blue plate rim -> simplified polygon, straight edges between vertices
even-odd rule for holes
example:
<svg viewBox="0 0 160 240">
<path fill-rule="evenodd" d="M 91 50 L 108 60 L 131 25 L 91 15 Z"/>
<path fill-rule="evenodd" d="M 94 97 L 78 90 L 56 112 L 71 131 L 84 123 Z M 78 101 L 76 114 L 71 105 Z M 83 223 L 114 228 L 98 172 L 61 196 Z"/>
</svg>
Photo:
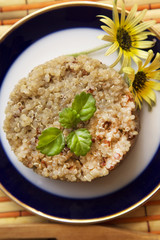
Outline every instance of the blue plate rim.
<svg viewBox="0 0 160 240">
<path fill-rule="evenodd" d="M 43 13 L 47 11 L 47 12 L 51 10 L 56 9 L 73 6 L 89 6 L 100 7 L 105 9 L 112 10 L 113 8 L 114 7 L 110 4 L 106 3 L 95 2 L 89 1 L 75 1 L 73 2 L 69 2 L 59 3 L 45 7 L 41 9 L 34 11 L 36 12 L 30 13 L 31 14 L 25 16 L 17 22 L 12 25 L 9 30 L 8 30 L 3 34 L 0 37 L 0 42 L 4 40 L 7 36 L 9 34 L 15 29 L 17 28 L 30 19 Z M 160 35 L 158 31 L 155 28 L 151 27 L 150 26 L 149 30 L 155 34 L 158 39 L 160 39 Z M 121 8 L 119 7 L 117 7 L 119 13 L 121 10 Z M 130 13 L 129 12 L 128 10 L 124 10 L 126 11 L 126 14 Z"/>
<path fill-rule="evenodd" d="M 136 208 L 141 206 L 142 205 L 149 199 L 159 190 L 160 190 L 160 184 L 149 194 L 135 204 L 130 207 L 123 210 L 115 214 L 110 215 L 103 217 L 88 219 L 73 219 L 56 217 L 48 214 L 46 214 L 35 209 L 22 202 L 15 197 L 3 187 L 3 186 L 0 182 L 0 189 L 10 198 L 15 202 L 26 209 L 27 210 L 39 216 L 46 218 L 50 220 L 54 220 L 58 222 L 74 224 L 93 223 L 108 221 L 127 213 L 132 211 Z"/>
</svg>

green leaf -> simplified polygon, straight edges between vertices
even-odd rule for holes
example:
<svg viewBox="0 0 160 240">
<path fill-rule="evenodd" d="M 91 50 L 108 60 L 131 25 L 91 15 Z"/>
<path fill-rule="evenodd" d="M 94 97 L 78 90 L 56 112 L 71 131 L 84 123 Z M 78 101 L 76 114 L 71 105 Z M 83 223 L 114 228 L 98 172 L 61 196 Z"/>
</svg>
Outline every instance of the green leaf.
<svg viewBox="0 0 160 240">
<path fill-rule="evenodd" d="M 80 121 L 79 114 L 77 114 L 77 112 L 71 108 L 66 108 L 62 110 L 59 115 L 59 121 L 63 127 L 67 128 L 71 128 L 76 126 L 78 122 L 79 123 Z"/>
<path fill-rule="evenodd" d="M 95 102 L 96 104 L 96 102 L 93 96 L 89 93 L 88 94 L 84 92 L 83 91 L 80 95 L 76 95 L 74 100 L 72 104 L 72 109 L 73 109 L 80 115 L 80 119 L 83 121 L 86 121 L 90 119 L 93 115 L 96 110 Z"/>
<path fill-rule="evenodd" d="M 61 130 L 57 128 L 50 127 L 50 128 L 45 129 L 39 137 L 39 140 L 37 148 L 42 153 L 49 156 L 53 156 L 59 154 L 63 149 L 65 145 L 65 140 L 63 134 Z"/>
<path fill-rule="evenodd" d="M 91 138 L 92 138 L 90 133 L 87 129 L 83 128 L 84 129 L 80 129 L 73 131 L 68 135 L 67 140 L 67 144 L 71 151 L 75 153 L 75 155 L 80 156 L 85 156 L 90 149 L 92 143 Z"/>
</svg>

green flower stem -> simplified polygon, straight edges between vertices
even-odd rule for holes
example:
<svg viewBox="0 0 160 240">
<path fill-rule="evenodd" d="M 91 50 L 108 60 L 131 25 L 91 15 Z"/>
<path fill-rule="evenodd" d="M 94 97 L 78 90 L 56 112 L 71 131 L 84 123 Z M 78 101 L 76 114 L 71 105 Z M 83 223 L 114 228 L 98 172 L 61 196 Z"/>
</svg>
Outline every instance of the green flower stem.
<svg viewBox="0 0 160 240">
<path fill-rule="evenodd" d="M 111 45 L 113 43 L 109 43 L 102 45 L 98 47 L 85 51 L 80 52 L 72 54 L 67 55 L 69 56 L 73 56 L 76 57 L 80 55 L 87 55 L 94 52 L 98 51 Z"/>
</svg>

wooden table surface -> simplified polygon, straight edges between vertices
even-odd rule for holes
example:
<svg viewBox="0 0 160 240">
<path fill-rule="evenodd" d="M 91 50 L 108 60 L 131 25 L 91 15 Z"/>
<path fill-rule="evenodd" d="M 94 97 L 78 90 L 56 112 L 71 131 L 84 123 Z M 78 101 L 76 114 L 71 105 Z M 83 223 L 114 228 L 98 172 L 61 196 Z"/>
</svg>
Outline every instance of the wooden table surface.
<svg viewBox="0 0 160 240">
<path fill-rule="evenodd" d="M 160 234 L 160 191 L 158 191 L 149 201 L 142 206 L 127 214 L 121 217 L 115 219 L 111 221 L 103 223 L 103 226 L 122 227 L 120 228 L 139 231 L 147 233 L 148 232 L 154 234 Z M 64 0 L 47 1 L 43 0 L 0 0 L 0 37 L 7 31 L 10 29 L 13 24 L 23 17 L 31 13 L 36 10 L 49 5 L 66 1 Z M 17 204 L 10 199 L 0 190 L 0 226 L 8 226 L 8 224 L 14 225 L 15 223 L 18 227 L 20 225 L 33 224 L 34 226 L 38 226 L 35 224 L 47 224 L 52 222 L 42 217 L 33 214 L 27 211 L 22 207 Z M 126 0 L 125 2 L 128 9 L 136 2 L 139 6 L 139 11 L 147 7 L 148 11 L 145 17 L 145 20 L 151 19 L 155 19 L 156 23 L 154 28 L 160 35 L 160 0 Z M 112 0 L 106 0 L 104 1 L 98 1 L 100 2 L 112 4 Z M 1 238 L 1 231 L 0 229 L 0 240 Z"/>
</svg>

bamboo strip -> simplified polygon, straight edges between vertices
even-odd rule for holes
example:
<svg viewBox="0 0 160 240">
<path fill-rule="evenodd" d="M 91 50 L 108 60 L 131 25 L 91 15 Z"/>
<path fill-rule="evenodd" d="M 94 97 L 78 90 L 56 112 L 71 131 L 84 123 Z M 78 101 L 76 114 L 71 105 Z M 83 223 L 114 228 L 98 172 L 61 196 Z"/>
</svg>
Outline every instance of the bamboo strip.
<svg viewBox="0 0 160 240">
<path fill-rule="evenodd" d="M 149 216 L 134 217 L 118 218 L 111 221 L 110 220 L 110 224 L 114 224 L 129 223 L 136 223 L 149 221 L 156 220 L 160 220 L 160 215 L 153 215 L 153 214 Z"/>
<path fill-rule="evenodd" d="M 153 4 L 155 5 L 160 3 L 159 0 L 131 0 L 133 1 L 129 0 L 125 0 L 125 5 L 128 6 L 134 5 L 135 3 L 139 5 L 148 4 L 154 3 Z M 27 0 L 27 1 L 29 4 L 31 3 L 35 3 L 44 2 L 47 0 Z M 113 2 L 113 0 L 106 0 L 104 1 L 108 4 L 112 4 Z M 120 1 L 117 3 L 120 4 Z"/>
<path fill-rule="evenodd" d="M 152 232 L 155 231 L 159 231 L 160 234 L 160 220 L 157 221 L 153 221 L 149 222 L 150 228 L 151 233 Z"/>
<path fill-rule="evenodd" d="M 8 5 L 1 3 L 0 11 L 2 12 L 17 11 L 23 10 L 36 9 L 38 9 L 44 7 L 49 6 L 53 4 L 59 3 L 61 2 L 60 0 L 57 0 L 53 1 L 44 1 L 42 2 L 28 1 L 28 5 L 27 3 L 26 5 L 24 1 L 23 4 L 15 4 L 14 5 L 12 1 L 12 5 L 6 4 Z M 144 5 L 144 0 L 142 6 L 140 2 L 138 2 L 138 6 L 139 10 L 145 9 L 159 9 L 160 7 L 160 3 L 158 2 L 155 3 L 155 0 L 154 1 L 154 3 L 147 2 L 149 3 L 145 4 Z M 129 3 L 126 2 L 126 7 L 129 11 L 130 9 L 136 1 L 137 0 L 133 0 L 135 1 L 132 1 L 132 5 L 127 6 Z M 103 2 L 112 4 L 112 0 L 104 0 Z M 62 0 L 63 3 L 64 2 L 68 2 L 68 0 Z M 97 1 L 99 0 L 91 0 L 93 1 Z M 71 0 L 69 1 L 73 1 L 75 0 Z M 82 1 L 84 0 L 80 0 Z M 19 1 L 17 2 L 19 3 Z M 100 1 L 101 2 L 103 1 Z"/>
<path fill-rule="evenodd" d="M 160 231 L 150 231 L 150 233 L 155 234 L 160 234 Z"/>
<path fill-rule="evenodd" d="M 1 196 L 0 198 L 0 202 L 12 201 L 11 200 L 9 197 L 5 196 Z"/>
<path fill-rule="evenodd" d="M 20 20 L 22 18 L 16 18 L 14 19 L 8 19 L 0 20 L 0 25 L 12 25 Z M 154 19 L 152 18 L 150 19 L 145 19 L 145 21 L 154 20 L 157 22 L 155 23 L 160 23 L 160 18 L 156 18 L 158 19 L 154 18 Z"/>
<path fill-rule="evenodd" d="M 160 215 L 160 205 L 153 205 L 149 206 L 149 205 L 146 207 L 147 211 L 147 215 L 149 216 L 156 215 Z"/>
<path fill-rule="evenodd" d="M 57 1 L 45 2 L 35 3 L 29 4 L 15 5 L 3 6 L 0 8 L 0 12 L 8 12 L 12 11 L 27 10 L 41 8 L 52 5 L 59 3 L 64 3 L 69 1 L 67 0 L 55 0 Z M 89 0 L 92 2 L 97 2 L 97 0 Z M 76 0 L 71 0 L 68 2 L 73 2 Z M 83 1 L 87 1 L 85 0 L 80 0 Z"/>
<path fill-rule="evenodd" d="M 120 228 L 131 230 L 144 232 L 148 232 L 148 226 L 147 222 L 141 222 L 137 223 L 124 223 L 113 225 L 114 226 Z M 139 240 L 138 237 L 137 240 Z M 118 238 L 116 239 L 118 240 Z"/>
<path fill-rule="evenodd" d="M 26 0 L 0 0 L 0 6 L 12 5 L 21 4 L 25 4 L 26 2 Z"/>
<path fill-rule="evenodd" d="M 21 18 L 22 18 L 27 15 L 27 11 L 25 9 L 24 11 L 20 11 L 6 12 L 0 12 L 0 20 L 8 19 Z"/>
<path fill-rule="evenodd" d="M 152 28 L 160 35 L 160 23 L 159 23 L 157 24 Z"/>
<path fill-rule="evenodd" d="M 30 212 L 23 210 L 25 211 L 21 211 L 20 215 L 23 216 L 34 216 L 34 214 Z"/>
<path fill-rule="evenodd" d="M 142 5 L 138 5 L 138 11 L 140 11 L 144 9 L 150 9 L 150 5 L 149 4 L 146 4 Z M 125 9 L 129 11 L 130 11 L 133 6 L 133 5 L 129 6 L 125 6 L 127 7 Z"/>
<path fill-rule="evenodd" d="M 24 4 L 8 5 L 2 6 L 1 4 L 0 11 L 1 12 L 20 11 L 23 10 L 37 9 L 52 5 L 59 3 L 69 2 L 67 1 L 69 0 L 57 0 L 53 1 L 47 1 L 43 2 Z M 138 4 L 138 10 L 149 9 L 159 9 L 160 7 L 160 3 L 150 3 L 148 4 Z M 132 5 L 126 6 L 126 9 L 129 10 L 132 8 L 133 4 L 132 2 Z M 109 1 L 104 0 L 103 2 L 106 3 L 112 3 L 112 1 L 107 2 Z M 70 0 L 70 2 L 74 2 L 76 0 Z M 97 2 L 99 0 L 89 0 L 91 1 L 95 1 Z M 84 1 L 86 0 L 82 0 L 80 1 Z"/>
<path fill-rule="evenodd" d="M 5 212 L 0 212 L 0 218 L 6 218 L 14 217 L 18 217 L 22 216 L 20 217 L 27 216 L 34 216 L 34 214 L 30 212 L 24 210 L 22 211 L 15 211 L 11 212 L 13 211 Z"/>
<path fill-rule="evenodd" d="M 138 10 L 140 11 L 144 9 L 151 9 L 149 10 L 159 9 L 160 7 L 160 3 L 151 3 L 147 4 L 143 4 L 143 5 L 138 4 Z M 134 6 L 132 5 L 128 6 L 126 6 L 127 11 L 128 10 L 132 10 L 130 9 Z"/>
<path fill-rule="evenodd" d="M 30 9 L 32 10 L 28 10 L 28 14 L 30 14 L 40 9 Z"/>
<path fill-rule="evenodd" d="M 156 205 L 160 205 L 160 200 L 151 200 L 147 202 L 146 201 L 145 206 Z"/>
<path fill-rule="evenodd" d="M 54 0 L 27 0 L 27 4 L 37 3 L 44 2 L 50 2 Z M 55 0 L 55 1 L 56 1 L 57 0 Z"/>
<path fill-rule="evenodd" d="M 24 208 L 12 201 L 7 201 L 9 202 L 0 202 L 0 213 L 8 212 L 13 211 L 17 211 L 24 210 Z"/>
<path fill-rule="evenodd" d="M 153 200 L 160 200 L 160 189 L 158 192 L 154 194 L 154 196 L 150 199 Z"/>
<path fill-rule="evenodd" d="M 155 23 L 160 23 L 160 18 L 147 18 L 149 19 L 144 19 L 144 21 L 155 20 L 157 22 Z"/>
<path fill-rule="evenodd" d="M 127 218 L 131 217 L 129 218 L 140 217 L 145 216 L 145 209 L 142 205 L 142 207 L 140 207 L 129 213 L 125 214 L 120 218 L 124 218 L 122 219 Z"/>
<path fill-rule="evenodd" d="M 5 213 L 1 212 L 0 213 L 0 218 L 5 218 L 14 217 L 18 217 L 19 216 L 20 217 L 21 216 L 19 211 L 15 211 L 13 212 L 3 212 Z"/>
<path fill-rule="evenodd" d="M 153 3 L 155 4 L 151 4 L 151 9 L 156 9 L 160 8 L 160 3 Z"/>
<path fill-rule="evenodd" d="M 33 3 L 34 3 L 44 2 L 49 1 L 47 2 L 52 1 L 54 0 L 27 0 L 27 2 L 28 4 Z M 55 1 L 56 1 L 57 0 L 55 0 Z"/>
<path fill-rule="evenodd" d="M 129 0 L 125 0 L 125 2 L 126 6 L 130 6 L 136 4 L 140 5 L 154 3 L 152 4 L 158 3 L 159 5 L 160 1 L 158 0 L 131 0 L 133 1 Z"/>
<path fill-rule="evenodd" d="M 0 21 L 0 25 L 12 25 L 19 21 L 20 20 L 22 19 L 20 18 L 16 19 L 14 19 L 2 20 Z"/>
<path fill-rule="evenodd" d="M 138 5 L 138 10 L 149 9 L 158 9 L 160 8 L 160 4 L 159 0 L 154 0 L 152 4 L 152 1 L 151 0 L 147 1 L 149 0 L 145 1 L 145 0 L 144 1 L 132 0 L 132 2 L 130 1 L 125 1 L 126 10 L 131 10 L 131 9 L 135 3 L 136 4 Z M 112 0 L 103 0 L 103 3 L 110 4 L 114 3 L 113 2 Z M 119 8 L 121 5 L 120 0 L 118 3 Z M 101 0 L 100 2 L 102 2 Z"/>
<path fill-rule="evenodd" d="M 11 25 L 3 25 L 1 26 L 0 24 L 0 37 L 8 31 L 11 27 Z"/>
<path fill-rule="evenodd" d="M 156 19 L 160 18 L 160 9 L 150 9 L 152 10 L 148 10 L 143 19 L 145 20 L 146 19 Z"/>
<path fill-rule="evenodd" d="M 126 230 L 95 225 L 87 225 L 83 226 L 59 224 L 27 224 L 25 225 L 14 225 L 0 226 L 0 237 L 4 239 L 12 238 L 13 239 L 17 238 L 17 236 L 21 236 L 21 239 L 29 238 L 34 238 L 38 239 L 43 238 L 55 238 L 59 240 L 70 239 L 72 235 L 72 239 L 77 240 L 86 240 L 90 239 L 95 240 L 111 240 L 109 239 L 116 240 L 138 240 L 160 240 L 160 236 L 158 235 L 151 235 L 146 233 L 130 231 Z"/>
<path fill-rule="evenodd" d="M 98 2 L 106 4 L 113 5 L 113 1 L 111 0 L 101 0 Z M 120 8 L 121 4 L 120 1 L 117 1 L 117 6 L 119 6 Z"/>
<path fill-rule="evenodd" d="M 46 223 L 49 221 L 44 218 L 37 216 L 19 216 L 21 217 L 16 217 L 4 218 L 0 218 L 0 226 L 10 224 L 24 224 L 31 223 L 29 224 L 42 223 Z"/>
<path fill-rule="evenodd" d="M 0 9 L 1 12 L 0 15 L 1 22 L 0 20 L 0 25 L 11 25 L 17 22 L 17 21 L 28 13 L 27 10 L 29 10 L 33 12 L 34 8 L 36 10 L 45 6 L 48 6 L 53 4 L 60 3 L 68 1 L 69 0 L 58 0 L 56 1 L 44 2 L 28 4 L 16 5 L 2 6 Z M 144 19 L 146 20 L 155 19 L 157 23 L 160 23 L 159 10 L 160 9 L 152 9 L 154 10 L 149 10 L 146 14 Z M 140 5 L 139 7 L 141 10 L 145 8 L 151 8 L 148 6 L 153 5 L 154 7 L 154 4 L 149 4 L 151 5 Z M 156 3 L 156 7 L 160 7 L 160 3 Z M 91 0 L 94 1 L 98 1 L 96 0 Z M 99 1 L 102 2 L 106 2 L 104 1 Z M 72 0 L 70 1 L 74 1 L 76 0 Z M 84 1 L 86 0 L 82 0 L 80 1 Z M 21 11 L 20 12 L 20 13 L 17 12 Z"/>
<path fill-rule="evenodd" d="M 0 198 L 2 196 L 6 196 L 0 189 Z"/>
</svg>

